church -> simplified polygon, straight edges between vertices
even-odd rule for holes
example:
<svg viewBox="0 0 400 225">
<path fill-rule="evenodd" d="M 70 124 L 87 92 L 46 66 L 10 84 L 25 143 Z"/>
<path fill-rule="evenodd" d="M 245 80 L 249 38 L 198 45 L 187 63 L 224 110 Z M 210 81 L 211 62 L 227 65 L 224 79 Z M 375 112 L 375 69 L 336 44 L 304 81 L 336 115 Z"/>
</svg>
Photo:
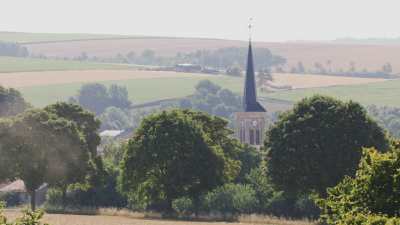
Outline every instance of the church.
<svg viewBox="0 0 400 225">
<path fill-rule="evenodd" d="M 243 101 L 243 112 L 235 112 L 235 118 L 236 128 L 235 130 L 236 136 L 240 141 L 240 142 L 248 144 L 257 148 L 258 149 L 263 145 L 266 122 L 266 111 L 264 107 L 257 101 L 257 89 L 255 79 L 255 72 L 252 47 L 252 43 L 250 39 L 249 44 L 247 62 L 246 74 L 244 86 Z"/>
</svg>

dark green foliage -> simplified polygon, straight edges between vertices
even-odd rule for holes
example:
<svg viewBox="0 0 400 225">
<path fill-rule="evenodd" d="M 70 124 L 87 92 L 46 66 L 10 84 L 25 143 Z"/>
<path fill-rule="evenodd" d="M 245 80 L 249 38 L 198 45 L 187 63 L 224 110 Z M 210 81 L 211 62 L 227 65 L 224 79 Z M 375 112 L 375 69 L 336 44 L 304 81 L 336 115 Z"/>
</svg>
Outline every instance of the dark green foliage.
<svg viewBox="0 0 400 225">
<path fill-rule="evenodd" d="M 240 150 L 238 157 L 241 163 L 241 169 L 239 174 L 235 181 L 238 183 L 243 183 L 247 181 L 249 177 L 250 173 L 254 173 L 253 170 L 257 170 L 260 167 L 263 160 L 263 156 L 261 152 L 254 148 L 246 144 L 246 145 L 239 146 Z"/>
<path fill-rule="evenodd" d="M 216 212 L 225 215 L 232 214 L 230 215 L 246 214 L 253 213 L 258 203 L 256 196 L 256 192 L 248 185 L 234 184 L 225 184 L 206 194 L 203 201 L 204 207 L 207 211 L 212 212 Z"/>
<path fill-rule="evenodd" d="M 4 117 L 17 115 L 17 114 L 22 112 L 31 106 L 24 100 L 24 99 L 21 94 L 18 90 L 12 88 L 8 89 L 1 86 L 0 87 L 0 117 Z"/>
<path fill-rule="evenodd" d="M 281 115 L 278 122 L 268 131 L 265 143 L 268 155 L 268 169 L 272 182 L 288 194 L 305 194 L 315 191 L 321 195 L 325 195 L 327 187 L 333 187 L 342 180 L 345 175 L 354 175 L 361 156 L 361 147 L 375 147 L 383 151 L 388 148 L 388 141 L 384 131 L 372 120 L 366 115 L 366 111 L 359 104 L 352 102 L 343 102 L 329 97 L 319 96 L 303 99 L 293 109 Z"/>
<path fill-rule="evenodd" d="M 130 102 L 127 89 L 124 87 L 116 85 L 111 85 L 109 89 L 105 86 L 101 84 L 95 83 L 90 84 L 86 84 L 81 87 L 78 94 L 76 98 L 76 102 L 86 109 L 97 114 L 98 115 L 104 112 L 105 109 L 112 106 L 123 109 L 126 109 L 130 107 L 132 103 Z"/>
<path fill-rule="evenodd" d="M 129 142 L 122 165 L 122 188 L 137 203 L 151 204 L 165 202 L 164 210 L 171 210 L 172 200 L 185 196 L 196 198 L 202 193 L 235 178 L 238 172 L 240 163 L 229 156 L 235 155 L 235 149 L 230 142 L 230 138 L 225 136 L 228 129 L 220 129 L 219 125 L 226 125 L 226 121 L 211 117 L 205 114 L 188 111 L 172 110 L 152 115 L 144 119 L 133 137 Z"/>
<path fill-rule="evenodd" d="M 187 216 L 191 215 L 194 211 L 195 208 L 193 202 L 190 198 L 184 197 L 180 197 L 182 198 L 175 199 L 172 203 L 172 208 L 173 208 L 175 212 L 177 212 L 179 216 Z"/>
<path fill-rule="evenodd" d="M 355 221 L 359 219 L 368 220 L 367 215 L 384 215 L 388 217 L 400 217 L 399 209 L 400 205 L 398 199 L 400 199 L 400 182 L 399 178 L 400 172 L 400 149 L 398 143 L 389 153 L 380 153 L 374 149 L 365 149 L 364 154 L 356 174 L 355 178 L 346 177 L 343 181 L 333 188 L 328 189 L 328 195 L 326 199 L 320 199 L 316 201 L 322 210 L 321 220 L 330 224 L 345 224 L 345 221 L 352 220 L 353 216 Z M 348 224 L 363 224 L 354 222 Z M 375 223 L 378 224 L 385 224 L 383 223 Z M 356 215 L 358 219 L 355 219 Z"/>
</svg>

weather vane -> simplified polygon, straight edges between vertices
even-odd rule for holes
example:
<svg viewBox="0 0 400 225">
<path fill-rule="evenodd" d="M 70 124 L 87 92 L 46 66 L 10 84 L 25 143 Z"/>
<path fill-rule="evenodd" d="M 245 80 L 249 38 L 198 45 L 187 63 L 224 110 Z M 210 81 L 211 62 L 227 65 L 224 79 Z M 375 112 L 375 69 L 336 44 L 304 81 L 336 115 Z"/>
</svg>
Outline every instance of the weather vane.
<svg viewBox="0 0 400 225">
<path fill-rule="evenodd" d="M 253 40 L 252 39 L 252 34 L 253 22 L 253 18 L 251 18 L 250 17 L 248 26 L 249 32 L 249 41 Z"/>
</svg>

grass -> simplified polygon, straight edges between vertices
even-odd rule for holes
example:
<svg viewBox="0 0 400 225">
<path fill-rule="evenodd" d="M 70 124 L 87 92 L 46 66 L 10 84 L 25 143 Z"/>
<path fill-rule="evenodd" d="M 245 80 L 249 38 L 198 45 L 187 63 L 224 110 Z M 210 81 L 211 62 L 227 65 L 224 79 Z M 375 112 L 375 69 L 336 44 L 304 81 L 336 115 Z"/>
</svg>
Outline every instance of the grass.
<svg viewBox="0 0 400 225">
<path fill-rule="evenodd" d="M 205 78 L 193 76 L 194 77 L 174 78 L 142 79 L 97 82 L 108 86 L 112 84 L 116 84 L 126 86 L 129 92 L 130 98 L 135 104 L 162 99 L 174 98 L 187 96 L 193 94 L 196 84 Z M 75 96 L 83 83 L 74 83 L 72 84 L 67 84 L 18 88 L 27 100 L 35 106 L 40 107 L 59 101 L 65 101 L 71 96 Z M 208 79 L 224 87 L 239 93 L 242 89 L 243 81 L 241 78 L 237 78 L 224 76 L 214 76 L 206 79 Z"/>
<path fill-rule="evenodd" d="M 128 36 L 119 35 L 97 34 L 85 34 L 63 33 L 33 33 L 13 32 L 0 32 L 0 41 L 10 42 L 27 43 L 43 42 L 62 41 L 84 40 L 97 39 L 107 39 L 127 37 Z"/>
<path fill-rule="evenodd" d="M 142 213 L 134 212 L 124 209 L 108 209 L 101 209 L 97 210 L 97 214 L 82 215 L 81 213 L 75 214 L 46 214 L 43 221 L 52 225 L 122 225 L 120 224 L 129 225 L 139 225 L 143 224 L 152 225 L 208 225 L 216 224 L 215 225 L 221 224 L 239 225 L 261 224 L 268 225 L 314 225 L 315 223 L 305 220 L 290 220 L 261 215 L 247 215 L 239 216 L 238 222 L 216 222 L 213 216 L 208 216 L 201 217 L 202 221 L 194 221 L 172 220 L 161 219 L 161 215 L 157 213 Z M 16 210 L 6 210 L 5 213 L 6 217 L 12 220 L 21 215 L 20 212 Z"/>
<path fill-rule="evenodd" d="M 126 86 L 129 92 L 130 98 L 135 104 L 163 99 L 183 97 L 193 94 L 196 85 L 200 80 L 207 79 L 233 91 L 240 94 L 243 87 L 243 79 L 225 76 L 218 76 L 205 78 L 193 76 L 194 77 L 174 78 L 140 79 L 98 82 L 107 85 L 116 84 Z M 373 104 L 381 106 L 387 106 L 400 107 L 400 80 L 390 80 L 385 82 L 357 85 L 317 88 L 300 89 L 289 91 L 283 91 L 271 93 L 259 93 L 259 97 L 266 97 L 294 102 L 301 100 L 302 98 L 311 96 L 315 94 L 320 94 L 332 96 L 344 100 L 353 100 L 359 102 L 364 105 L 369 105 Z M 75 95 L 83 83 L 74 83 L 70 84 L 24 87 L 19 89 L 23 94 L 26 99 L 34 105 L 40 107 L 59 101 L 65 101 L 71 96 Z"/>
<path fill-rule="evenodd" d="M 110 64 L 94 63 L 76 61 L 62 60 L 38 59 L 29 58 L 9 57 L 0 57 L 0 73 L 22 72 L 43 71 L 54 71 L 77 70 L 104 69 L 113 69 L 128 68 L 128 66 Z"/>
<path fill-rule="evenodd" d="M 289 91 L 285 91 L 272 93 L 268 94 L 268 96 L 273 98 L 291 101 L 295 102 L 305 97 L 311 96 L 315 94 L 320 94 L 332 96 L 344 100 L 353 100 L 365 105 L 372 105 L 400 107 L 400 80 L 392 80 L 383 82 L 359 85 L 342 86 L 323 88 L 317 88 L 301 89 Z"/>
</svg>

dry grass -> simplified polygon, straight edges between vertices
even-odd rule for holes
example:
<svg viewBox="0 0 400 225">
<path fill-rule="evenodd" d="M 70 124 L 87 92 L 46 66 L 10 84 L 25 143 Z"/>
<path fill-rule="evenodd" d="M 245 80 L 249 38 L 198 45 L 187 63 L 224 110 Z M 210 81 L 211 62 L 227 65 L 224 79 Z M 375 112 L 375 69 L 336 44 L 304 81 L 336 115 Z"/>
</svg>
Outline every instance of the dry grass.
<svg viewBox="0 0 400 225">
<path fill-rule="evenodd" d="M 43 221 L 52 225 L 139 225 L 143 224 L 150 225 L 209 225 L 213 224 L 218 225 L 218 224 L 243 225 L 260 224 L 271 225 L 313 225 L 313 223 L 308 221 L 296 221 L 274 218 L 266 216 L 255 215 L 243 216 L 239 217 L 239 222 L 211 222 L 189 221 L 165 220 L 159 219 L 160 215 L 156 214 L 149 214 L 137 213 L 126 210 L 106 209 L 102 209 L 97 212 L 101 215 L 78 215 L 56 214 L 46 214 Z M 6 210 L 6 217 L 12 220 L 21 215 L 17 210 Z"/>
<path fill-rule="evenodd" d="M 296 65 L 301 60 L 308 69 L 313 68 L 315 62 L 321 63 L 327 68 L 326 61 L 331 60 L 331 67 L 337 69 L 341 68 L 347 70 L 351 61 L 355 62 L 357 70 L 367 69 L 370 71 L 380 70 L 383 64 L 390 62 L 395 72 L 400 72 L 400 45 L 370 45 L 313 42 L 271 43 L 262 42 L 254 43 L 255 47 L 265 47 L 270 49 L 273 53 L 284 56 L 288 61 L 289 67 Z M 243 47 L 247 46 L 247 42 L 239 41 L 212 39 L 178 38 L 134 38 L 136 39 L 113 40 L 101 40 L 66 42 L 27 45 L 30 51 L 36 54 L 42 54 L 53 57 L 75 57 L 81 55 L 82 52 L 86 52 L 90 55 L 105 57 L 115 56 L 119 53 L 124 54 L 133 51 L 140 54 L 144 49 L 153 49 L 160 55 L 174 55 L 178 52 L 189 52 L 201 49 L 206 49 L 210 50 L 227 47 Z"/>
<path fill-rule="evenodd" d="M 157 71 L 118 70 L 89 70 L 87 71 L 66 71 L 32 72 L 27 72 L 0 74 L 0 85 L 17 88 L 26 87 L 55 85 L 62 84 L 91 82 L 112 81 L 143 79 L 174 78 L 181 78 L 202 77 L 205 79 L 215 77 L 214 75 L 196 74 L 171 72 Z M 370 78 L 358 78 L 331 76 L 318 75 L 317 75 L 274 74 L 274 82 L 279 85 L 289 85 L 296 89 L 301 88 L 323 87 L 332 86 L 346 85 L 363 84 L 384 81 L 384 79 Z M 237 82 L 241 81 L 239 78 Z"/>
<path fill-rule="evenodd" d="M 194 74 L 170 72 L 145 71 L 123 70 L 90 70 L 86 71 L 66 71 L 32 72 L 8 73 L 4 74 L 0 74 L 0 85 L 17 88 L 23 87 L 42 86 L 55 85 L 59 84 L 80 83 L 93 82 L 126 80 L 145 79 L 168 78 L 177 78 L 203 77 L 207 78 L 209 76 L 201 74 Z"/>
</svg>

